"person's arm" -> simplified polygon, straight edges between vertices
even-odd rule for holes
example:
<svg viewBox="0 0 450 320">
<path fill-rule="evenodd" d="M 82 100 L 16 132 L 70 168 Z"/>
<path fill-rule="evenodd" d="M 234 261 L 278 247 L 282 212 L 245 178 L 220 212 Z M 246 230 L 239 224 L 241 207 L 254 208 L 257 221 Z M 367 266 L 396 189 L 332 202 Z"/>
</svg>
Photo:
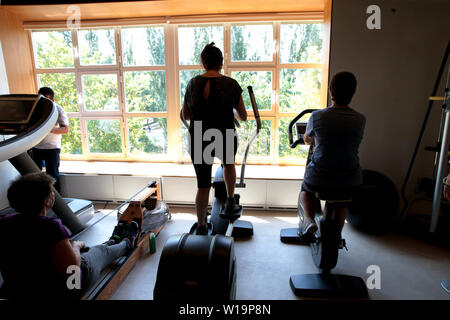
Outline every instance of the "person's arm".
<svg viewBox="0 0 450 320">
<path fill-rule="evenodd" d="M 304 143 L 307 145 L 314 145 L 315 143 L 313 126 L 313 122 L 314 112 L 310 117 L 308 121 L 307 126 L 305 132 L 303 136 Z"/>
<path fill-rule="evenodd" d="M 314 146 L 315 142 L 315 141 L 314 137 L 307 136 L 309 135 L 305 132 L 304 135 L 303 139 L 306 145 L 310 145 Z"/>
<path fill-rule="evenodd" d="M 58 111 L 58 118 L 57 123 L 60 127 L 56 127 L 51 130 L 51 133 L 56 134 L 67 134 L 69 131 L 69 123 L 67 114 L 64 109 L 55 103 L 56 107 Z"/>
<path fill-rule="evenodd" d="M 51 258 L 55 266 L 57 271 L 63 276 L 67 276 L 67 268 L 73 265 L 80 266 L 81 262 L 81 258 L 80 249 L 84 247 L 86 243 L 79 241 L 75 241 L 71 244 L 68 238 L 61 240 L 54 245 L 51 250 Z"/>
<path fill-rule="evenodd" d="M 67 134 L 69 132 L 69 128 L 68 126 L 64 124 L 60 124 L 59 127 L 53 128 L 51 131 L 51 133 L 58 134 Z"/>
<path fill-rule="evenodd" d="M 239 99 L 239 103 L 237 107 L 238 108 L 234 108 L 233 111 L 235 118 L 241 121 L 246 121 L 247 119 L 247 113 L 243 99 L 242 94 L 241 94 Z"/>
<path fill-rule="evenodd" d="M 184 99 L 182 110 L 182 115 L 185 120 L 190 120 L 190 112 L 189 108 L 186 103 L 186 100 Z"/>
</svg>

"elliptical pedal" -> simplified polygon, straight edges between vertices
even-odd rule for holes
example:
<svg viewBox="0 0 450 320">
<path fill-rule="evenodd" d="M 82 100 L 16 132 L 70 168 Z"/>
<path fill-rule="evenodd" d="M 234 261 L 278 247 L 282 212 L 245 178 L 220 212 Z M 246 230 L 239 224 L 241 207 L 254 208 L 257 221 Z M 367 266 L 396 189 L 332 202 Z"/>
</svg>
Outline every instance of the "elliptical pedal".
<svg viewBox="0 0 450 320">
<path fill-rule="evenodd" d="M 224 210 L 224 206 L 222 209 L 219 215 L 221 218 L 229 220 L 234 221 L 240 218 L 243 212 L 243 206 L 241 205 L 239 205 L 239 211 L 238 211 L 234 213 L 226 213 Z"/>
</svg>

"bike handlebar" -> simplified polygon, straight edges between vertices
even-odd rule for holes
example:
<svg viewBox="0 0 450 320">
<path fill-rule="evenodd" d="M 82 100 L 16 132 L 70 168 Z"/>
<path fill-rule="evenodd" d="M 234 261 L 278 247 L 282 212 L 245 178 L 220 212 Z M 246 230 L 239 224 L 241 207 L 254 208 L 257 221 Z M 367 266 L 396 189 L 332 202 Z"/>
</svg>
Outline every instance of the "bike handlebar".
<svg viewBox="0 0 450 320">
<path fill-rule="evenodd" d="M 303 140 L 304 139 L 300 138 L 295 141 L 293 141 L 293 134 L 292 129 L 295 124 L 301 118 L 306 114 L 311 113 L 314 111 L 319 110 L 317 109 L 306 109 L 296 116 L 289 124 L 288 130 L 289 136 L 289 145 L 291 148 L 295 148 L 298 144 L 304 144 Z"/>
</svg>

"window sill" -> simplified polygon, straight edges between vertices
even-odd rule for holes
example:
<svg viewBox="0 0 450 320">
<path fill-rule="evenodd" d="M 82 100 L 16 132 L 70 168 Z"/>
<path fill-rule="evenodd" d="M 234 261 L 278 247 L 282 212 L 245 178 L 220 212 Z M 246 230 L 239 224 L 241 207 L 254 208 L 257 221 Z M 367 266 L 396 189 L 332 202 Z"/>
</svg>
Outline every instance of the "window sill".
<svg viewBox="0 0 450 320">
<path fill-rule="evenodd" d="M 124 162 L 85 161 L 72 161 L 62 160 L 60 166 L 60 173 L 65 174 L 89 174 L 112 175 L 145 176 L 186 177 L 195 177 L 195 173 L 192 164 L 156 163 Z M 299 180 L 303 178 L 304 174 L 305 166 L 288 166 L 266 165 L 246 165 L 245 179 L 289 180 Z M 241 166 L 236 166 L 238 180 L 240 174 Z M 214 165 L 213 172 L 214 175 L 215 169 L 218 165 Z"/>
</svg>

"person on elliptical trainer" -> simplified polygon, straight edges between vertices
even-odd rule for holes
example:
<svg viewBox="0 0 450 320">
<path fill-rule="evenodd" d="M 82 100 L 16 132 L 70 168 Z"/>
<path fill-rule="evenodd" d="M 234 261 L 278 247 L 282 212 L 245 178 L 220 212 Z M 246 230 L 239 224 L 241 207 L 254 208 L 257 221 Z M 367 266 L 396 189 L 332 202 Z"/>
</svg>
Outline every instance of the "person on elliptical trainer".
<svg viewBox="0 0 450 320">
<path fill-rule="evenodd" d="M 200 59 L 206 72 L 191 79 L 187 86 L 182 111 L 182 115 L 185 120 L 190 120 L 189 132 L 190 136 L 190 154 L 197 178 L 196 208 L 198 223 L 197 234 L 207 234 L 207 228 L 205 221 L 211 184 L 211 177 L 213 160 L 215 156 L 222 161 L 224 176 L 227 192 L 227 201 L 224 209 L 226 214 L 233 214 L 240 210 L 234 198 L 234 192 L 236 181 L 236 171 L 234 162 L 237 149 L 237 137 L 235 133 L 235 118 L 246 122 L 247 114 L 242 96 L 242 89 L 237 81 L 220 73 L 223 65 L 223 55 L 220 49 L 216 47 L 213 42 L 203 48 Z M 217 142 L 222 142 L 222 148 L 211 148 L 210 143 L 217 146 Z M 223 139 L 217 138 L 218 133 Z"/>
<path fill-rule="evenodd" d="M 304 142 L 309 145 L 314 145 L 315 149 L 311 160 L 306 169 L 301 190 L 301 200 L 305 210 L 305 219 L 303 229 L 304 233 L 314 233 L 318 228 L 314 220 L 315 193 L 327 194 L 337 198 L 341 194 L 347 197 L 354 188 L 362 184 L 362 172 L 359 161 L 358 150 L 363 137 L 366 120 L 365 116 L 351 108 L 349 104 L 355 92 L 357 83 L 355 76 L 349 72 L 340 72 L 333 76 L 330 85 L 330 94 L 333 102 L 331 106 L 321 110 L 314 111 L 309 119 L 304 137 Z M 340 233 L 345 223 L 346 207 L 335 209 L 334 217 L 338 223 Z"/>
<path fill-rule="evenodd" d="M 4 280 L 1 290 L 1 297 L 11 299 L 46 299 L 50 301 L 54 299 L 79 299 L 85 291 L 98 281 L 101 271 L 116 259 L 127 254 L 135 247 L 140 226 L 135 222 L 124 224 L 120 223 L 116 226 L 110 239 L 104 243 L 86 249 L 83 241 L 69 241 L 69 233 L 59 219 L 45 216 L 52 207 L 56 196 L 51 188 L 55 181 L 52 177 L 43 173 L 32 173 L 20 177 L 12 183 L 7 192 L 7 196 L 10 206 L 18 213 L 6 216 L 0 220 L 0 271 Z"/>
</svg>

